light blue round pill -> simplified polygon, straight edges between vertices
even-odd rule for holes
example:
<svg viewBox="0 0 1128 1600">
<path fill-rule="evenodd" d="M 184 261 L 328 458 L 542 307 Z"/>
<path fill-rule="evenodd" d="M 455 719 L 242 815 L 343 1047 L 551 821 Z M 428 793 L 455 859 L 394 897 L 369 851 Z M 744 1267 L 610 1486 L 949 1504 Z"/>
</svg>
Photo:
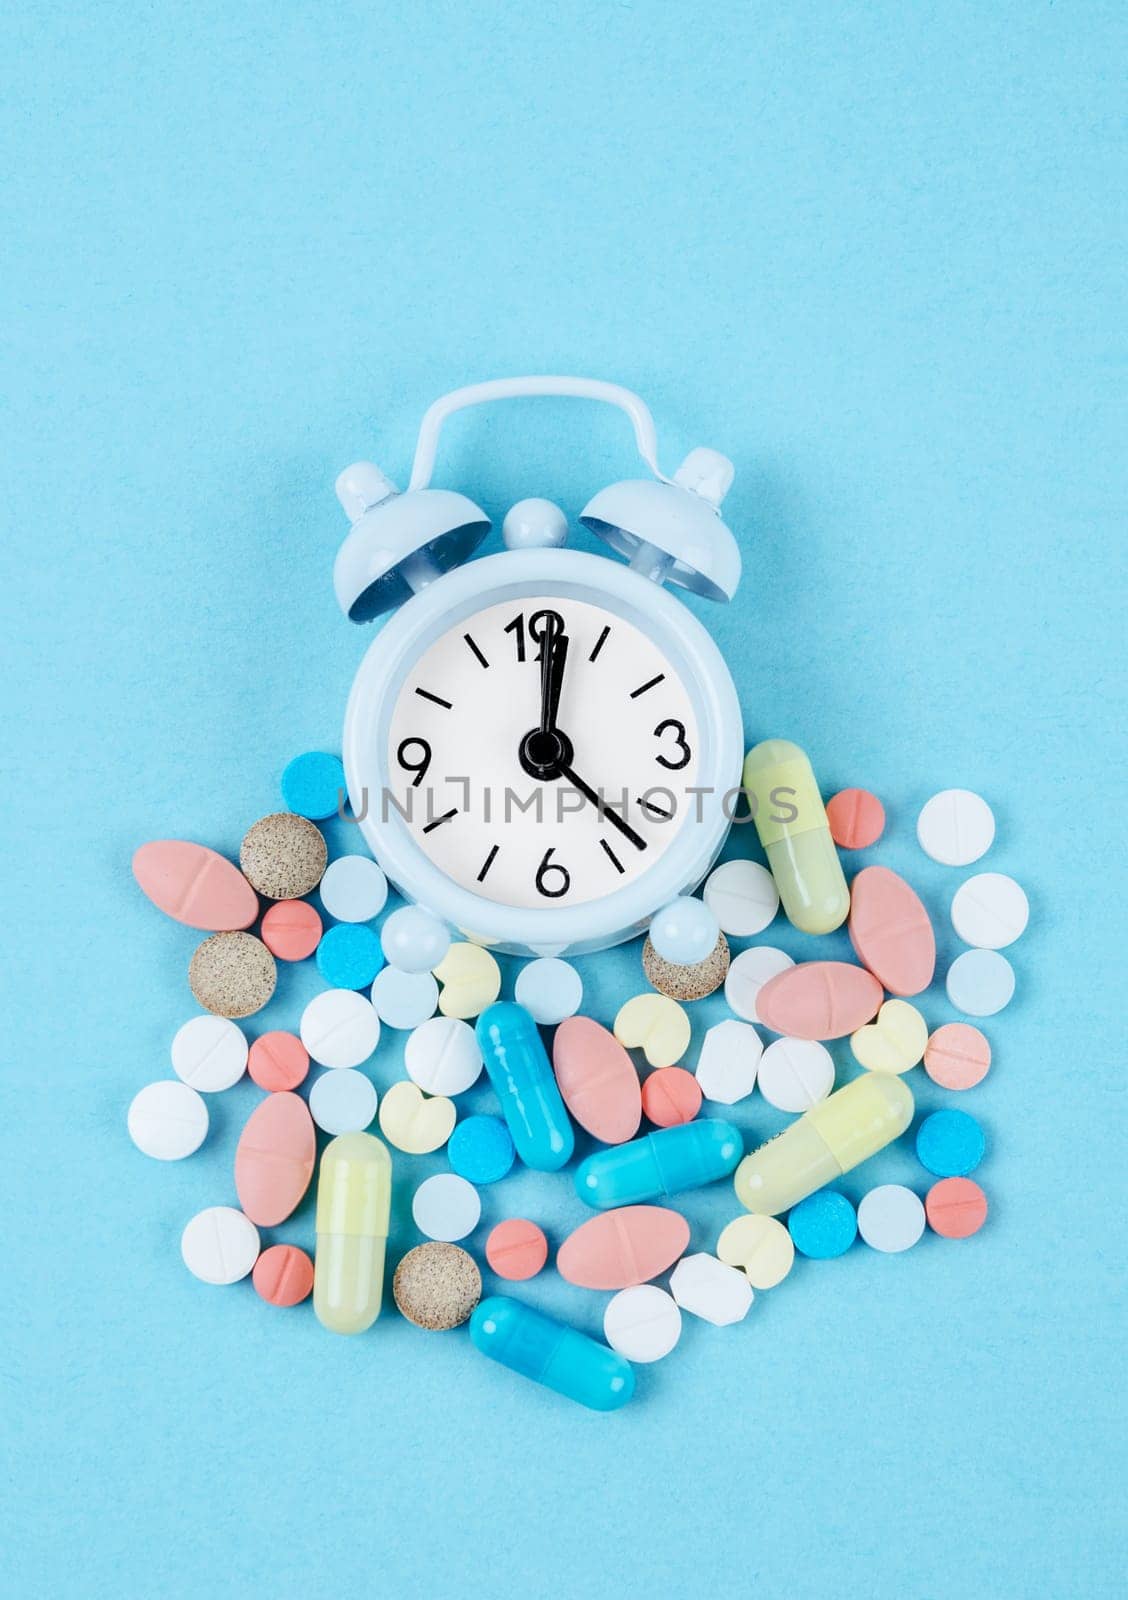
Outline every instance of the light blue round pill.
<svg viewBox="0 0 1128 1600">
<path fill-rule="evenodd" d="M 290 811 L 311 820 L 323 820 L 336 815 L 346 790 L 342 760 L 337 756 L 321 752 L 307 752 L 291 760 L 282 773 L 281 787 L 284 803 Z"/>
<path fill-rule="evenodd" d="M 854 1242 L 857 1232 L 856 1212 L 851 1202 L 839 1192 L 825 1189 L 812 1194 L 794 1207 L 788 1216 L 788 1227 L 795 1247 L 801 1254 L 813 1259 L 830 1259 L 844 1254 Z"/>
<path fill-rule="evenodd" d="M 457 1124 L 448 1141 L 447 1152 L 452 1171 L 475 1185 L 491 1183 L 505 1177 L 512 1168 L 515 1157 L 514 1143 L 505 1123 L 498 1116 L 476 1115 L 464 1119 Z"/>
<path fill-rule="evenodd" d="M 370 998 L 380 1020 L 394 1029 L 413 1029 L 434 1015 L 438 1000 L 438 983 L 429 972 L 415 974 L 403 972 L 387 965 L 378 974 L 373 984 Z"/>
<path fill-rule="evenodd" d="M 417 906 L 405 906 L 393 912 L 384 922 L 381 935 L 382 948 L 389 965 L 409 974 L 430 972 L 442 961 L 450 946 L 450 936 L 446 925 L 428 912 Z"/>
<path fill-rule="evenodd" d="M 369 986 L 385 963 L 379 940 L 371 928 L 362 924 L 340 924 L 326 931 L 317 948 L 316 963 L 322 976 L 331 988 L 358 990 Z"/>
<path fill-rule="evenodd" d="M 1012 998 L 1015 987 L 1015 975 L 1009 961 L 997 951 L 985 949 L 972 949 L 963 953 L 954 961 L 947 974 L 946 987 L 949 1000 L 956 1009 L 969 1016 L 984 1017 L 993 1015 L 1002 1010 Z"/>
<path fill-rule="evenodd" d="M 963 1111 L 946 1110 L 928 1115 L 921 1124 L 915 1137 L 918 1158 L 927 1171 L 941 1178 L 966 1176 L 973 1172 L 982 1160 L 985 1149 L 985 1138 L 982 1128 L 975 1118 Z"/>
<path fill-rule="evenodd" d="M 579 974 L 571 964 L 558 958 L 540 958 L 529 962 L 519 973 L 515 985 L 515 1001 L 530 1012 L 539 1026 L 554 1026 L 577 1013 L 583 999 L 583 985 Z"/>
<path fill-rule="evenodd" d="M 694 965 L 706 959 L 716 946 L 720 928 L 716 918 L 702 900 L 689 896 L 682 896 L 668 904 L 655 914 L 649 928 L 650 941 L 659 957 L 672 964 L 682 966 Z"/>
</svg>

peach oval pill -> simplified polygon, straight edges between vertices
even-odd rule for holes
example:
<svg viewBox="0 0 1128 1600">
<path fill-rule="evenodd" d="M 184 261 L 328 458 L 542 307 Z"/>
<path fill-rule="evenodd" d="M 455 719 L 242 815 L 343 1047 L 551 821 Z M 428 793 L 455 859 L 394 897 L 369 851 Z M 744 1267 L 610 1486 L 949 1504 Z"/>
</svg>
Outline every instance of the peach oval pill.
<svg viewBox="0 0 1128 1600">
<path fill-rule="evenodd" d="M 498 1223 L 488 1236 L 485 1247 L 487 1262 L 496 1275 L 509 1281 L 525 1281 L 534 1277 L 542 1270 L 547 1259 L 548 1247 L 546 1236 L 538 1225 L 526 1219 L 514 1218 Z"/>
<path fill-rule="evenodd" d="M 304 1197 L 312 1176 L 316 1153 L 314 1124 L 304 1100 L 296 1094 L 286 1092 L 269 1095 L 250 1116 L 237 1145 L 235 1157 L 235 1186 L 244 1214 L 258 1226 L 272 1227 L 289 1217 Z"/>
<path fill-rule="evenodd" d="M 264 914 L 260 930 L 262 941 L 277 959 L 292 962 L 304 960 L 313 954 L 322 936 L 322 920 L 316 909 L 306 901 L 293 899 L 274 902 Z"/>
<path fill-rule="evenodd" d="M 852 883 L 848 933 L 857 957 L 893 996 L 905 997 L 921 993 L 933 980 L 936 954 L 935 937 L 927 911 L 913 889 L 897 874 L 883 866 L 869 866 L 857 874 Z"/>
<path fill-rule="evenodd" d="M 826 803 L 826 811 L 832 837 L 839 848 L 858 849 L 871 847 L 880 837 L 885 827 L 885 812 L 881 801 L 868 790 L 857 788 L 849 788 L 838 792 Z"/>
<path fill-rule="evenodd" d="M 649 1120 L 657 1127 L 666 1128 L 692 1121 L 700 1110 L 703 1096 L 701 1088 L 693 1074 L 681 1067 L 664 1067 L 652 1072 L 643 1083 L 641 1092 L 643 1109 Z"/>
<path fill-rule="evenodd" d="M 259 908 L 258 896 L 249 882 L 234 864 L 206 846 L 179 840 L 159 840 L 141 845 L 132 857 L 132 870 L 136 881 L 149 900 L 171 918 L 187 926 L 211 932 L 245 930 L 256 920 Z"/>
<path fill-rule="evenodd" d="M 929 1038 L 923 1056 L 925 1070 L 929 1077 L 940 1086 L 953 1090 L 965 1090 L 975 1086 L 986 1076 L 991 1064 L 991 1048 L 989 1042 L 980 1030 L 969 1024 L 949 1023 L 935 1030 Z"/>
<path fill-rule="evenodd" d="M 944 1178 L 932 1186 L 925 1198 L 925 1212 L 929 1225 L 934 1232 L 945 1238 L 960 1239 L 972 1236 L 982 1227 L 988 1212 L 987 1198 L 980 1186 L 970 1179 L 962 1177 Z"/>
<path fill-rule="evenodd" d="M 289 1307 L 303 1302 L 312 1292 L 314 1272 L 312 1260 L 304 1250 L 292 1245 L 278 1244 L 267 1248 L 257 1259 L 252 1274 L 253 1288 L 266 1303 L 279 1307 Z"/>
<path fill-rule="evenodd" d="M 662 1206 L 634 1205 L 603 1212 L 580 1225 L 562 1244 L 557 1255 L 557 1270 L 565 1280 L 582 1288 L 615 1290 L 647 1282 L 668 1269 L 684 1252 L 690 1239 L 689 1224 L 680 1214 Z"/>
<path fill-rule="evenodd" d="M 254 1082 L 261 1088 L 269 1092 L 283 1092 L 295 1089 L 305 1080 L 309 1069 L 310 1057 L 300 1039 L 287 1031 L 277 1030 L 263 1035 L 251 1044 L 248 1059 L 248 1072 Z"/>
<path fill-rule="evenodd" d="M 567 1019 L 556 1028 L 553 1045 L 553 1067 L 558 1087 L 569 1113 L 587 1132 L 605 1144 L 620 1144 L 635 1137 L 642 1117 L 641 1089 L 637 1072 L 624 1046 L 605 1028 L 590 1018 L 578 1016 Z"/>
<path fill-rule="evenodd" d="M 798 964 L 783 971 L 764 984 L 756 998 L 757 1017 L 768 1028 L 790 1037 L 813 1040 L 835 1039 L 853 1033 L 877 1013 L 883 998 L 882 985 L 870 971 L 849 963 L 824 961 Z"/>
</svg>

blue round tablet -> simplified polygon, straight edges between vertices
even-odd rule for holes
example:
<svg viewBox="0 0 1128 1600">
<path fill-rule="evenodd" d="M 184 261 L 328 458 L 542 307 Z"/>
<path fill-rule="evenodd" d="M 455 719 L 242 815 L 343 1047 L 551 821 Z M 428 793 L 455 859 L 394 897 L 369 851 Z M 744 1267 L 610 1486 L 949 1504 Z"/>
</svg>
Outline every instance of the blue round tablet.
<svg viewBox="0 0 1128 1600">
<path fill-rule="evenodd" d="M 942 1178 L 967 1176 L 976 1169 L 983 1157 L 985 1149 L 985 1136 L 978 1121 L 966 1112 L 952 1110 L 944 1110 L 930 1115 L 921 1123 L 916 1136 L 916 1151 L 921 1164 L 931 1173 Z"/>
<path fill-rule="evenodd" d="M 281 787 L 284 803 L 290 811 L 311 820 L 323 820 L 336 815 L 346 788 L 343 764 L 338 756 L 320 752 L 307 752 L 292 759 L 282 773 Z"/>
<path fill-rule="evenodd" d="M 498 1116 L 474 1115 L 459 1121 L 448 1140 L 447 1155 L 453 1171 L 474 1185 L 492 1183 L 506 1176 L 512 1168 L 515 1156 L 513 1140 L 505 1123 Z"/>
<path fill-rule="evenodd" d="M 794 1207 L 788 1216 L 788 1226 L 795 1248 L 802 1254 L 813 1259 L 830 1259 L 844 1254 L 854 1242 L 857 1232 L 856 1212 L 851 1202 L 839 1192 L 823 1189 L 809 1196 Z"/>
<path fill-rule="evenodd" d="M 326 931 L 317 947 L 316 964 L 327 984 L 333 988 L 359 990 L 371 984 L 385 963 L 379 939 L 371 928 L 363 924 L 339 924 Z"/>
</svg>

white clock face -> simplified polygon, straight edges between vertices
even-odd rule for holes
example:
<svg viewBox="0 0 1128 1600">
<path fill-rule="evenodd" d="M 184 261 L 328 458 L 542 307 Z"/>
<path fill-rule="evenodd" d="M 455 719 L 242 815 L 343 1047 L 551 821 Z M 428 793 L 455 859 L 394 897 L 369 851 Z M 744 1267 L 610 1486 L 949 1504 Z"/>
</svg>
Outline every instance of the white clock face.
<svg viewBox="0 0 1128 1600">
<path fill-rule="evenodd" d="M 493 604 L 461 620 L 431 644 L 406 673 L 391 717 L 387 757 L 390 795 L 382 800 L 387 810 L 399 812 L 416 843 L 443 874 L 476 895 L 516 908 L 578 905 L 610 895 L 648 872 L 693 818 L 700 735 L 690 695 L 658 644 L 615 612 L 572 598 L 547 595 Z M 542 716 L 542 693 L 559 673 L 556 714 Z"/>
</svg>

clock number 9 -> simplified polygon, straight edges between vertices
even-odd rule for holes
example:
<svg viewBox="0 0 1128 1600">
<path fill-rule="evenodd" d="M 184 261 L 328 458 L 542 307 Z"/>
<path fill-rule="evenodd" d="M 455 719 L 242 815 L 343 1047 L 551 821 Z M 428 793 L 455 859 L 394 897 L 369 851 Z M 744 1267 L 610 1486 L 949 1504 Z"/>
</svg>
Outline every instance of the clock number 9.
<svg viewBox="0 0 1128 1600">
<path fill-rule="evenodd" d="M 686 739 L 686 730 L 684 724 L 674 719 L 666 719 L 658 724 L 654 730 L 654 736 L 660 741 L 668 730 L 673 730 L 676 744 L 680 759 L 672 759 L 660 753 L 655 758 L 658 763 L 667 769 L 673 771 L 681 770 L 690 762 L 692 754 L 691 749 Z"/>
<path fill-rule="evenodd" d="M 423 738 L 408 738 L 401 742 L 397 751 L 397 760 L 404 769 L 415 774 L 411 785 L 416 788 L 422 782 L 431 762 L 432 754 L 430 745 Z M 408 753 L 414 746 L 423 753 L 418 760 L 412 760 Z"/>
<path fill-rule="evenodd" d="M 538 867 L 535 878 L 536 888 L 541 895 L 550 898 L 559 898 L 566 895 L 571 885 L 570 875 L 564 866 L 558 863 L 554 863 L 550 860 L 556 848 L 551 846 L 545 853 Z M 559 886 L 549 887 L 546 881 L 551 873 L 559 878 L 554 880 Z"/>
</svg>

